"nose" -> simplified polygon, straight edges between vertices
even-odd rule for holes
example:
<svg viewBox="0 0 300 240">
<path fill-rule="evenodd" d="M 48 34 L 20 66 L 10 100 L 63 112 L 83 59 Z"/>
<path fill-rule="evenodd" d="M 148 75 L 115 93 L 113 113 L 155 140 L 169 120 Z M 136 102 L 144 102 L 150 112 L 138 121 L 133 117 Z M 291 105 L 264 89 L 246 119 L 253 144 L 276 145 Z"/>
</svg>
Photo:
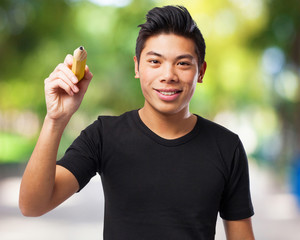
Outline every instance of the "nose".
<svg viewBox="0 0 300 240">
<path fill-rule="evenodd" d="M 178 80 L 178 78 L 175 67 L 171 64 L 165 64 L 165 65 L 162 69 L 163 71 L 161 79 L 161 82 L 168 82 L 166 83 L 177 82 Z"/>
</svg>

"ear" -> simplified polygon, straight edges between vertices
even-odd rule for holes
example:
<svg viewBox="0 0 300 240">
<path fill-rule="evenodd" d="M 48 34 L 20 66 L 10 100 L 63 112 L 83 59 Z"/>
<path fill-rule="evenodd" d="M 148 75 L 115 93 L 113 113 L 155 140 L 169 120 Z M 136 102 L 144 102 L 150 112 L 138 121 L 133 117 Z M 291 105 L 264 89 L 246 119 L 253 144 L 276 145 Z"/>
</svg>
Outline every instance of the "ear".
<svg viewBox="0 0 300 240">
<path fill-rule="evenodd" d="M 201 66 L 198 77 L 198 83 L 202 83 L 203 82 L 203 78 L 206 71 L 207 65 L 206 61 L 204 61 Z"/>
<path fill-rule="evenodd" d="M 135 70 L 135 78 L 139 78 L 140 77 L 139 74 L 139 70 L 138 61 L 136 56 L 134 56 Z"/>
</svg>

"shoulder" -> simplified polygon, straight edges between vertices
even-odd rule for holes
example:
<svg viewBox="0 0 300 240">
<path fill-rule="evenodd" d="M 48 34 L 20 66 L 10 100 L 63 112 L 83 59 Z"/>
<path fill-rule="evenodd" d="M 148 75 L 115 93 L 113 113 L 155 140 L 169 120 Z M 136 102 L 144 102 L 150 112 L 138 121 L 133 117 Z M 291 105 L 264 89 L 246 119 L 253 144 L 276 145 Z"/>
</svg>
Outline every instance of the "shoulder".
<svg viewBox="0 0 300 240">
<path fill-rule="evenodd" d="M 212 121 L 199 116 L 198 115 L 198 119 L 202 131 L 207 137 L 216 139 L 217 140 L 223 142 L 227 142 L 227 141 L 239 143 L 239 138 L 237 134 L 225 127 L 219 124 Z"/>
<path fill-rule="evenodd" d="M 98 117 L 96 124 L 100 126 L 100 127 L 104 129 L 108 128 L 112 128 L 116 131 L 119 127 L 120 128 L 128 127 L 128 125 L 131 125 L 134 119 L 135 113 L 138 110 L 131 110 L 133 111 L 129 111 L 117 116 L 103 115 Z"/>
<path fill-rule="evenodd" d="M 99 121 L 99 123 L 103 123 L 109 122 L 114 123 L 118 123 L 122 122 L 127 121 L 133 118 L 134 114 L 137 110 L 133 110 L 124 113 L 120 115 L 102 115 L 98 116 L 97 121 Z"/>
<path fill-rule="evenodd" d="M 201 117 L 199 117 L 200 133 L 205 142 L 205 145 L 218 154 L 223 160 L 227 166 L 231 165 L 231 161 L 232 161 L 236 152 L 239 148 L 243 148 L 243 146 L 238 135 L 225 127 L 221 125 Z"/>
<path fill-rule="evenodd" d="M 92 124 L 88 127 L 89 131 L 95 131 L 100 133 L 101 137 L 105 137 L 112 138 L 114 137 L 119 138 L 123 135 L 128 135 L 134 132 L 136 132 L 136 119 L 137 110 L 131 110 L 133 111 L 129 111 L 117 116 L 108 115 L 104 115 L 98 116 L 97 120 Z"/>
<path fill-rule="evenodd" d="M 127 112 L 126 112 L 120 115 L 99 115 L 95 121 L 89 125 L 87 126 L 85 130 L 93 130 L 101 128 L 103 128 L 103 125 L 117 125 L 123 123 L 127 122 L 125 121 L 129 121 L 133 118 L 135 110 Z"/>
<path fill-rule="evenodd" d="M 89 125 L 81 132 L 81 136 L 84 137 L 93 138 L 93 137 L 97 138 L 101 137 L 98 135 L 102 135 L 105 131 L 115 130 L 119 128 L 124 128 L 124 125 L 128 124 L 129 121 L 130 123 L 130 119 L 133 118 L 134 113 L 133 112 L 135 111 L 129 111 L 131 112 L 126 112 L 118 116 L 110 115 L 99 115 L 96 120 Z"/>
</svg>

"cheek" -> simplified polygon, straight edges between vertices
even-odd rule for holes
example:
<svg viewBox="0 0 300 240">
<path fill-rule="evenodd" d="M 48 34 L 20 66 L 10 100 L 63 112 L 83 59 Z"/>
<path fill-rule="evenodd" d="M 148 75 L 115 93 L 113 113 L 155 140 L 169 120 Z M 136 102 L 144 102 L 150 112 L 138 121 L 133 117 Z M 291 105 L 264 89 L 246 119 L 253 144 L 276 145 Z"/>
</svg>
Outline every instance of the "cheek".
<svg viewBox="0 0 300 240">
<path fill-rule="evenodd" d="M 185 83 L 185 87 L 187 95 L 191 96 L 190 97 L 194 94 L 197 84 L 197 77 L 193 76 L 195 75 L 190 75 L 186 78 L 187 80 L 183 83 Z"/>
<path fill-rule="evenodd" d="M 182 75 L 182 79 L 186 85 L 190 87 L 191 88 L 195 88 L 197 83 L 198 77 L 193 73 L 187 73 L 189 72 L 185 73 Z"/>
<path fill-rule="evenodd" d="M 144 74 L 140 74 L 140 83 L 141 89 L 143 93 L 144 96 L 149 94 L 146 93 L 151 89 L 152 83 L 150 80 L 146 71 L 142 71 L 143 73 Z"/>
<path fill-rule="evenodd" d="M 140 84 L 142 88 L 145 88 L 148 84 L 149 86 L 149 83 L 146 76 L 145 77 L 145 73 L 141 74 L 140 75 Z"/>
<path fill-rule="evenodd" d="M 147 69 L 149 68 L 145 68 L 140 70 L 140 79 L 141 85 L 148 86 L 146 85 L 151 85 L 155 78 L 155 72 L 151 70 Z"/>
</svg>

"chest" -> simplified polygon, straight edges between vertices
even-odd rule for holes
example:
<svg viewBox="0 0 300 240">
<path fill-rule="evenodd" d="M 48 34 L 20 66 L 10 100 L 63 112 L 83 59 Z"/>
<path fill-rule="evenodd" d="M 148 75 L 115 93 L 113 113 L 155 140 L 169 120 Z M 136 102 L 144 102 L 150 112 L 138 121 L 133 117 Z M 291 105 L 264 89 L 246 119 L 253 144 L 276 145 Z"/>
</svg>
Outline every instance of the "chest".
<svg viewBox="0 0 300 240">
<path fill-rule="evenodd" d="M 202 146 L 198 142 L 174 147 L 168 147 L 151 143 L 152 142 L 144 142 L 120 144 L 114 146 L 119 146 L 104 153 L 103 157 L 102 178 L 104 192 L 111 203 L 118 199 L 119 205 L 123 208 L 129 207 L 149 210 L 169 208 L 184 209 L 187 207 L 199 211 L 211 211 L 212 208 L 217 209 L 220 201 L 225 184 L 225 180 L 222 162 L 216 151 L 208 150 L 206 146 Z"/>
</svg>

